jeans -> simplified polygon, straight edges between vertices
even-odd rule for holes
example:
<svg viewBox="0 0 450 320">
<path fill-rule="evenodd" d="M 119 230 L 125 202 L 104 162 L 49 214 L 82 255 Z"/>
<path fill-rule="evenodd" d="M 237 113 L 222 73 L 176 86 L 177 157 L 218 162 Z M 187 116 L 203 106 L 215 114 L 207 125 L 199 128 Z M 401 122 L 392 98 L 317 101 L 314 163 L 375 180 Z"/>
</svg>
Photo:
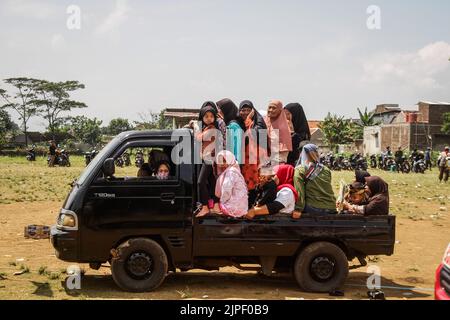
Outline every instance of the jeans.
<svg viewBox="0 0 450 320">
<path fill-rule="evenodd" d="M 313 207 L 306 205 L 303 211 L 304 212 L 313 215 L 318 215 L 322 216 L 332 214 L 336 214 L 336 211 L 334 210 L 326 209 L 322 209 Z"/>
</svg>

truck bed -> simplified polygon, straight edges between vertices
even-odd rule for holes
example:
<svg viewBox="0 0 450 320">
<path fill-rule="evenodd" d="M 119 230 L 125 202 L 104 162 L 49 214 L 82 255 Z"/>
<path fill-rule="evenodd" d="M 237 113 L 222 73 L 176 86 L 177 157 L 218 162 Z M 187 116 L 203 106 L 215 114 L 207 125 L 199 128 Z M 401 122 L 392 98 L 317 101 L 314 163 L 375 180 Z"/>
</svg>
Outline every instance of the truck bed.
<svg viewBox="0 0 450 320">
<path fill-rule="evenodd" d="M 395 215 L 375 216 L 360 216 L 345 214 L 322 216 L 313 216 L 305 214 L 299 219 L 293 219 L 288 216 L 280 214 L 256 218 L 252 220 L 230 218 L 222 216 L 210 216 L 203 219 L 194 221 L 194 256 L 215 256 L 224 255 L 247 256 L 263 256 L 267 255 L 284 256 L 293 256 L 299 248 L 311 242 L 320 240 L 333 242 L 339 245 L 350 259 L 357 255 L 393 255 L 395 240 Z"/>
</svg>

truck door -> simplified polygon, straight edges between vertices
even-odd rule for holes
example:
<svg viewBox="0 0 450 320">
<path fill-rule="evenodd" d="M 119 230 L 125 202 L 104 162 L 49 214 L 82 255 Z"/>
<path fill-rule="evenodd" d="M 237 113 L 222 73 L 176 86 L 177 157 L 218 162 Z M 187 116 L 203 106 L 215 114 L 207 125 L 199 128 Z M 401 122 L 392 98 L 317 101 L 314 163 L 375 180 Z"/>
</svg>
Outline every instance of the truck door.
<svg viewBox="0 0 450 320">
<path fill-rule="evenodd" d="M 191 234 L 190 229 L 186 232 L 186 226 L 190 224 L 186 212 L 192 212 L 192 199 L 191 182 L 186 181 L 186 171 L 189 171 L 190 166 L 185 167 L 173 164 L 170 158 L 173 142 L 159 139 L 154 141 L 131 141 L 125 144 L 115 151 L 113 156 L 116 161 L 116 173 L 112 179 L 105 179 L 99 174 L 98 178 L 89 186 L 84 203 L 82 219 L 84 227 L 81 238 L 84 257 L 88 259 L 98 257 L 98 248 L 103 245 L 108 252 L 119 240 L 130 236 L 149 235 L 156 235 L 172 239 L 174 248 L 178 248 L 180 252 L 185 252 L 186 257 L 180 257 L 181 260 L 189 260 L 191 253 Z M 170 168 L 168 180 L 158 180 L 154 174 L 160 162 L 167 162 Z M 128 166 L 120 161 L 121 157 L 126 151 L 131 157 L 131 164 Z M 134 160 L 142 153 L 144 157 L 144 165 Z M 154 150 L 158 151 L 159 161 L 153 161 Z M 163 157 L 165 152 L 167 158 Z"/>
</svg>

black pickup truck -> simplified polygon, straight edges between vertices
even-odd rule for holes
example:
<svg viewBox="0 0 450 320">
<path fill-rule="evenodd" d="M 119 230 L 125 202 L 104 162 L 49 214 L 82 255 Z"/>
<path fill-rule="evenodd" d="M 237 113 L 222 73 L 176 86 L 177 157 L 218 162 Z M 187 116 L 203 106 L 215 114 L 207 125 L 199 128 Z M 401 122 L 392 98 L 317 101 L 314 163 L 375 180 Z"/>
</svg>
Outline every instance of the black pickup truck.
<svg viewBox="0 0 450 320">
<path fill-rule="evenodd" d="M 91 268 L 98 269 L 102 263 L 109 262 L 114 281 L 121 289 L 137 292 L 153 290 L 161 284 L 169 271 L 186 271 L 192 268 L 214 270 L 224 266 L 233 266 L 244 269 L 253 264 L 264 274 L 269 275 L 273 272 L 292 271 L 297 282 L 303 290 L 317 292 L 328 292 L 343 285 L 348 274 L 348 262 L 357 257 L 361 260 L 368 255 L 393 255 L 395 239 L 395 215 L 367 217 L 341 214 L 317 217 L 304 213 L 301 218 L 296 220 L 286 215 L 270 215 L 251 220 L 230 218 L 219 215 L 207 216 L 198 220 L 194 216 L 197 200 L 197 183 L 198 165 L 194 164 L 194 153 L 179 146 L 193 148 L 192 131 L 185 129 L 170 131 L 138 131 L 124 132 L 113 139 L 90 163 L 78 179 L 74 181 L 57 219 L 57 224 L 51 228 L 51 240 L 59 259 L 72 262 L 89 263 Z M 160 150 L 171 156 L 172 164 L 169 180 L 159 180 L 154 177 L 132 177 L 120 172 L 121 168 L 115 168 L 115 160 L 125 152 L 136 150 Z"/>
</svg>

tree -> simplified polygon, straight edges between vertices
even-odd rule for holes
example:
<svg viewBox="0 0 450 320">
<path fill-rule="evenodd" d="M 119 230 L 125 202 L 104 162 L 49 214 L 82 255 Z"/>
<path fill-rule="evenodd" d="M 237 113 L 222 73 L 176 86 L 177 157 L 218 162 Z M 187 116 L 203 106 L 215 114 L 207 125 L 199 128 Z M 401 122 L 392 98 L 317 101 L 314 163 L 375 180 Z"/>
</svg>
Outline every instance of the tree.
<svg viewBox="0 0 450 320">
<path fill-rule="evenodd" d="M 362 127 L 371 126 L 377 125 L 378 123 L 374 121 L 374 118 L 375 112 L 369 112 L 367 111 L 367 107 L 365 107 L 365 109 L 364 113 L 358 108 L 357 108 L 359 115 Z"/>
<path fill-rule="evenodd" d="M 4 80 L 5 83 L 11 86 L 15 89 L 14 93 L 10 94 L 4 89 L 0 88 L 0 95 L 6 103 L 1 107 L 6 108 L 12 108 L 18 113 L 20 121 L 22 122 L 23 130 L 25 137 L 25 143 L 28 147 L 27 130 L 27 124 L 31 117 L 37 115 L 39 111 L 38 106 L 37 106 L 31 102 L 36 99 L 36 87 L 42 81 L 37 79 L 22 77 L 10 78 Z"/>
<path fill-rule="evenodd" d="M 443 124 L 441 130 L 442 132 L 446 134 L 450 134 L 450 112 L 448 113 L 444 113 L 443 116 Z"/>
<path fill-rule="evenodd" d="M 146 113 L 139 113 L 139 118 L 140 116 L 141 121 L 134 121 L 135 125 L 138 130 L 157 130 L 170 129 L 172 128 L 172 124 L 170 120 L 164 117 L 164 111 L 166 110 L 162 110 L 159 114 L 154 112 L 150 111 Z"/>
<path fill-rule="evenodd" d="M 17 125 L 12 121 L 8 112 L 4 109 L 0 109 L 0 146 L 2 146 L 6 143 L 7 137 L 7 135 L 11 132 L 15 130 Z"/>
<path fill-rule="evenodd" d="M 356 124 L 347 119 L 345 120 L 343 116 L 339 116 L 335 114 L 331 115 L 329 112 L 324 120 L 319 124 L 319 128 L 322 130 L 325 139 L 331 149 L 336 150 L 339 144 L 346 144 L 354 141 L 357 130 L 354 129 Z"/>
<path fill-rule="evenodd" d="M 93 147 L 94 147 L 101 142 L 102 133 L 101 132 L 101 127 L 102 121 L 95 118 L 91 119 L 84 116 L 77 116 L 71 118 L 68 130 L 73 137 L 78 141 L 88 144 Z"/>
<path fill-rule="evenodd" d="M 112 135 L 116 135 L 122 132 L 132 130 L 133 126 L 129 123 L 128 119 L 121 118 L 117 118 L 111 120 L 107 128 L 107 133 Z"/>
<path fill-rule="evenodd" d="M 47 129 L 54 140 L 58 129 L 63 123 L 65 119 L 61 113 L 70 111 L 76 108 L 85 108 L 88 106 L 84 103 L 70 99 L 70 93 L 76 90 L 85 88 L 85 86 L 77 81 L 53 82 L 43 80 L 36 86 L 36 92 L 38 98 L 30 102 L 33 104 L 39 109 L 39 113 L 48 121 L 48 125 Z"/>
</svg>

